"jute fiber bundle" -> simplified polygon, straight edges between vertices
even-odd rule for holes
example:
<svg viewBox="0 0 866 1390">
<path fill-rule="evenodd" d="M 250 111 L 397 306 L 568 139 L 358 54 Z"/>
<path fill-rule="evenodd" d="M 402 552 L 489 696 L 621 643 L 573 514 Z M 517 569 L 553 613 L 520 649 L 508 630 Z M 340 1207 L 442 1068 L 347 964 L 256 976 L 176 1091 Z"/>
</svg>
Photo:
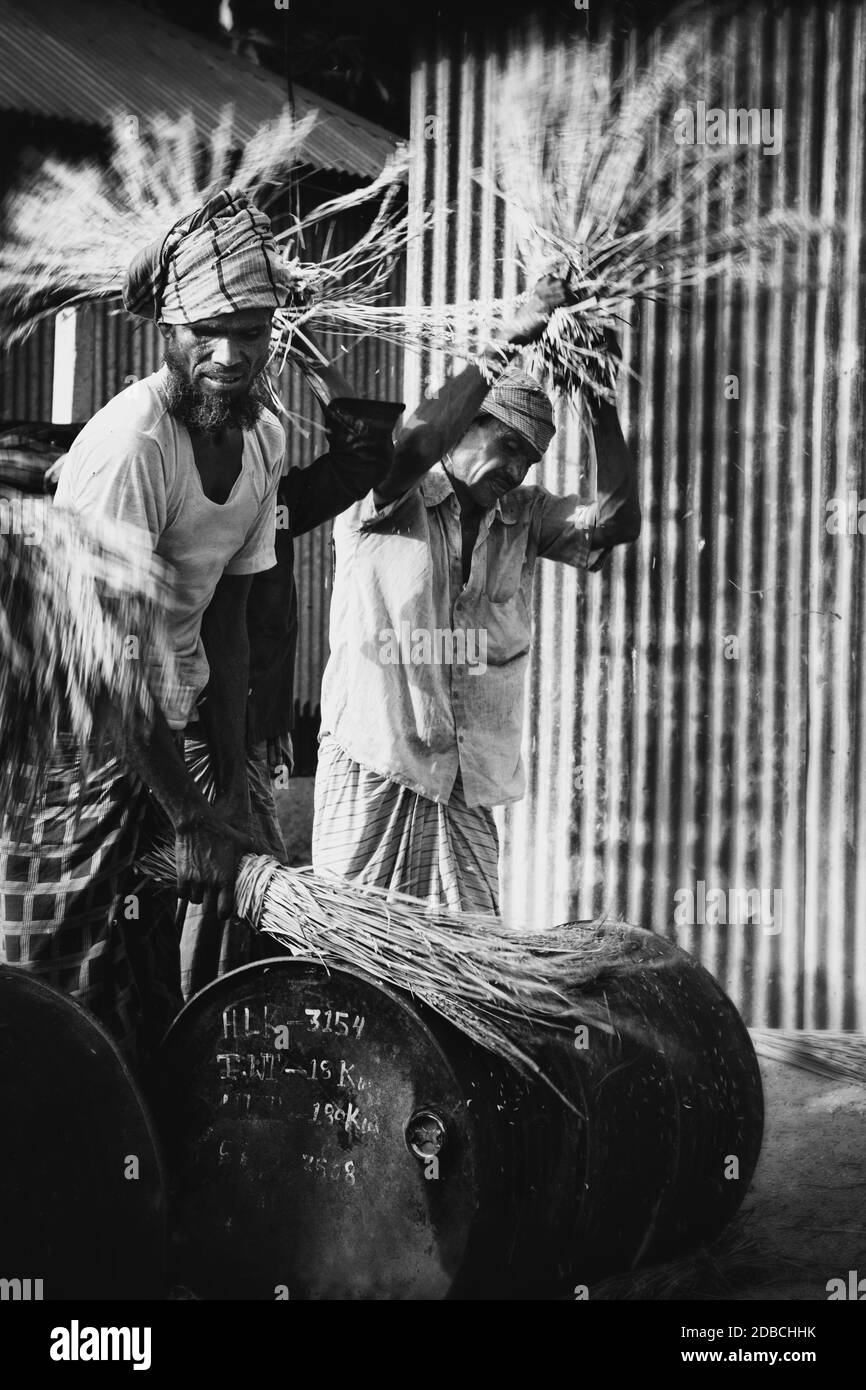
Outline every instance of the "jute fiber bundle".
<svg viewBox="0 0 866 1390">
<path fill-rule="evenodd" d="M 568 944 L 537 931 L 518 930 L 499 918 L 432 907 L 413 897 L 281 865 L 269 856 L 251 854 L 240 859 L 235 888 L 236 916 L 295 955 L 315 960 L 325 967 L 352 970 L 417 998 L 476 1042 L 526 1072 L 548 1081 L 525 1046 L 526 1031 L 548 1030 L 573 1041 L 575 1025 L 589 1023 L 611 1034 L 616 1028 L 605 1010 L 580 998 L 574 983 L 595 981 L 607 971 L 625 972 L 630 968 L 628 956 L 598 922 L 581 924 Z M 140 867 L 158 882 L 170 882 L 174 872 L 173 846 L 167 840 L 142 857 Z"/>
<path fill-rule="evenodd" d="M 554 48 L 536 35 L 497 81 L 494 117 L 495 167 L 477 170 L 476 179 L 504 203 L 520 273 L 528 280 L 550 271 L 568 278 L 575 302 L 554 312 L 543 336 L 524 354 L 524 365 L 565 395 L 612 398 L 618 362 L 604 331 L 622 327 L 642 301 L 672 300 L 689 287 L 726 277 L 765 278 L 785 248 L 807 243 L 830 226 L 801 208 L 776 205 L 763 210 L 753 193 L 772 161 L 753 140 L 732 139 L 713 144 L 676 138 L 685 128 L 683 111 L 743 105 L 732 97 L 742 88 L 727 52 L 723 32 L 691 17 L 657 31 L 615 79 L 611 76 L 609 48 L 578 37 Z"/>
<path fill-rule="evenodd" d="M 775 283 L 779 255 L 833 229 L 801 207 L 763 204 L 752 195 L 768 160 L 754 142 L 682 143 L 675 139 L 677 113 L 685 108 L 729 106 L 738 87 L 721 30 L 708 51 L 708 25 L 684 19 L 659 30 L 614 80 L 607 48 L 578 37 L 553 49 L 537 38 L 495 82 L 490 127 L 496 135 L 490 159 L 474 176 L 504 205 L 509 226 L 503 282 L 527 287 L 541 273 L 554 272 L 569 280 L 574 302 L 554 312 L 542 337 L 523 352 L 523 365 L 574 401 L 613 397 L 619 358 L 610 333 L 629 321 L 642 301 L 679 300 L 681 292 L 701 283 L 742 275 Z M 287 113 L 262 128 L 240 153 L 229 109 L 203 146 L 191 115 L 179 120 L 158 119 L 132 132 L 118 120 L 108 166 L 50 159 L 8 198 L 3 209 L 4 240 L 0 252 L 0 345 L 22 337 L 46 314 L 89 299 L 119 300 L 123 272 L 132 252 L 230 182 L 263 205 L 296 182 L 316 112 L 297 122 Z M 427 347 L 465 358 L 514 306 L 515 297 L 403 306 L 389 303 L 392 271 L 412 240 L 455 211 L 452 205 L 416 206 L 410 231 L 402 189 L 412 175 L 409 154 L 401 147 L 369 186 L 320 204 L 277 234 L 291 291 L 286 307 L 275 314 L 272 365 L 280 371 L 299 353 L 309 356 L 308 330 L 333 331 L 352 340 L 369 334 L 413 348 Z M 338 216 L 365 203 L 374 208 L 369 228 L 353 245 L 331 256 L 331 234 Z M 315 228 L 325 231 L 324 250 L 315 259 L 308 253 L 308 233 Z"/>
<path fill-rule="evenodd" d="M 60 733 L 74 737 L 84 757 L 109 703 L 144 728 L 152 718 L 154 672 L 146 670 L 148 652 L 170 653 L 166 622 L 172 595 L 166 570 L 135 528 L 115 524 L 93 524 L 53 506 L 49 498 L 23 496 L 1 499 L 0 510 L 8 524 L 0 528 L 0 807 L 5 810 L 33 793 L 35 775 L 48 764 Z M 170 656 L 164 656 L 160 677 L 169 687 L 177 679 Z"/>
<path fill-rule="evenodd" d="M 0 347 L 25 338 L 42 319 L 60 309 L 96 299 L 119 304 L 125 270 L 136 249 L 164 237 L 170 226 L 228 185 L 243 190 L 267 212 L 279 192 L 295 189 L 308 135 L 318 119 L 315 111 L 296 121 L 287 110 L 280 118 L 261 127 L 251 141 L 242 141 L 235 131 L 232 110 L 227 108 L 207 141 L 201 142 L 192 114 L 173 121 L 161 116 L 133 128 L 119 118 L 113 123 L 111 153 L 106 164 L 49 158 L 8 196 L 2 210 L 4 236 L 0 251 Z M 275 319 L 273 346 L 278 368 L 290 358 L 295 334 L 305 327 L 339 329 L 351 333 L 368 331 L 367 310 L 383 296 L 396 260 L 407 243 L 407 219 L 400 193 L 408 171 L 406 151 L 399 147 L 374 181 L 359 190 L 325 201 L 276 232 L 288 293 L 288 305 Z M 369 202 L 376 204 L 370 226 L 354 245 L 331 256 L 330 233 L 339 214 Z M 311 230 L 325 228 L 325 252 L 314 260 L 304 251 Z"/>
</svg>

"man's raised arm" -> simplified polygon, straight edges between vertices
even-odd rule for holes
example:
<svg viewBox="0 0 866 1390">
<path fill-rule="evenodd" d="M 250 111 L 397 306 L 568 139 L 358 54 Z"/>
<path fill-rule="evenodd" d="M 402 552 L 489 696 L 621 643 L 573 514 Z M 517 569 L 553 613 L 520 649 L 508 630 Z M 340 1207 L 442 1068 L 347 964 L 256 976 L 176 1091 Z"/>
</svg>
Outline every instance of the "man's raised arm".
<svg viewBox="0 0 866 1390">
<path fill-rule="evenodd" d="M 635 541 L 640 534 L 641 522 L 637 473 L 633 457 L 623 435 L 615 405 L 606 401 L 597 401 L 592 427 L 596 458 L 596 517 L 593 532 L 593 547 L 599 549 Z"/>
<path fill-rule="evenodd" d="M 447 380 L 439 390 L 422 402 L 399 429 L 396 436 L 394 464 L 386 477 L 374 490 L 376 504 L 383 506 L 411 490 L 434 465 L 460 440 L 483 407 L 490 383 L 479 368 L 471 364 Z M 548 275 L 536 283 L 528 300 L 511 322 L 503 327 L 495 340 L 488 343 L 480 355 L 492 364 L 502 364 L 501 344 L 519 346 L 534 341 L 542 333 L 552 311 L 568 301 L 568 293 L 562 281 Z"/>
</svg>

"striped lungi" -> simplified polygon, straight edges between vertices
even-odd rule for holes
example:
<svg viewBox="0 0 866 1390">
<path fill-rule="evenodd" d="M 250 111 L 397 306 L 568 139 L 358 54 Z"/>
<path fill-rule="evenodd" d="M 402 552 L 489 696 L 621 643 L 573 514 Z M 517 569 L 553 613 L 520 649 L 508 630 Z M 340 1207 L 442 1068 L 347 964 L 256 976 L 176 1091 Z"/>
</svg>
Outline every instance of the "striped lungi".
<svg viewBox="0 0 866 1390">
<path fill-rule="evenodd" d="M 125 773 L 116 758 L 105 752 L 96 755 L 85 776 L 79 749 L 71 738 L 61 736 L 48 772 L 31 775 L 37 796 L 22 819 L 0 818 L 0 962 L 21 968 L 72 997 L 96 1015 L 129 1055 L 133 1055 L 142 1006 L 124 941 L 123 924 L 126 915 L 138 916 L 136 903 L 127 900 L 131 891 L 130 873 L 137 847 L 146 794 L 140 782 Z"/>
<path fill-rule="evenodd" d="M 331 872 L 356 883 L 372 885 L 426 899 L 429 905 L 457 910 L 498 913 L 498 836 L 492 812 L 488 807 L 467 807 L 459 774 L 449 802 L 445 806 L 372 772 L 352 760 L 328 734 L 321 739 L 315 788 L 312 855 L 315 872 Z"/>
</svg>

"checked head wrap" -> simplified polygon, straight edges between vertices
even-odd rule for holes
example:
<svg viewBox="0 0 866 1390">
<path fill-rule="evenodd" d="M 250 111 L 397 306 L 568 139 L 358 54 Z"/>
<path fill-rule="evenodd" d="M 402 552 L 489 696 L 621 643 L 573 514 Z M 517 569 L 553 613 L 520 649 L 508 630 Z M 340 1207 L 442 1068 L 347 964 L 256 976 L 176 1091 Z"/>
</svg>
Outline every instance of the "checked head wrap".
<svg viewBox="0 0 866 1390">
<path fill-rule="evenodd" d="M 215 195 L 197 210 L 176 222 L 162 239 L 154 241 L 137 254 L 128 267 L 123 286 L 124 308 L 140 317 L 172 324 L 190 324 L 249 308 L 277 308 L 285 303 L 288 291 L 269 218 L 251 204 L 239 189 L 228 188 Z"/>
<path fill-rule="evenodd" d="M 520 369 L 512 367 L 506 370 L 497 380 L 486 397 L 480 413 L 493 416 L 521 435 L 540 457 L 545 453 L 555 433 L 552 406 L 548 396 L 535 379 Z"/>
</svg>

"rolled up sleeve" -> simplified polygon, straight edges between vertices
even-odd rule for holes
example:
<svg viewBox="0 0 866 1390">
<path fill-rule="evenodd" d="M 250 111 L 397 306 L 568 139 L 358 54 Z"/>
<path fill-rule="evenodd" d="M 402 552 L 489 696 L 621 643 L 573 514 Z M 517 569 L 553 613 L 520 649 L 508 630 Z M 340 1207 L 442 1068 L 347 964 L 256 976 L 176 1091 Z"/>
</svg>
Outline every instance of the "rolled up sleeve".
<svg viewBox="0 0 866 1390">
<path fill-rule="evenodd" d="M 532 515 L 532 524 L 538 556 L 592 571 L 601 568 L 611 549 L 593 548 L 593 538 L 596 520 L 596 504 L 583 502 L 576 494 L 557 496 L 542 488 L 537 488 Z"/>
<path fill-rule="evenodd" d="M 388 520 L 406 506 L 418 491 L 417 486 L 382 506 L 377 505 L 374 492 L 370 491 L 357 505 L 344 514 L 350 528 L 360 530 L 374 529 L 378 523 Z"/>
</svg>

